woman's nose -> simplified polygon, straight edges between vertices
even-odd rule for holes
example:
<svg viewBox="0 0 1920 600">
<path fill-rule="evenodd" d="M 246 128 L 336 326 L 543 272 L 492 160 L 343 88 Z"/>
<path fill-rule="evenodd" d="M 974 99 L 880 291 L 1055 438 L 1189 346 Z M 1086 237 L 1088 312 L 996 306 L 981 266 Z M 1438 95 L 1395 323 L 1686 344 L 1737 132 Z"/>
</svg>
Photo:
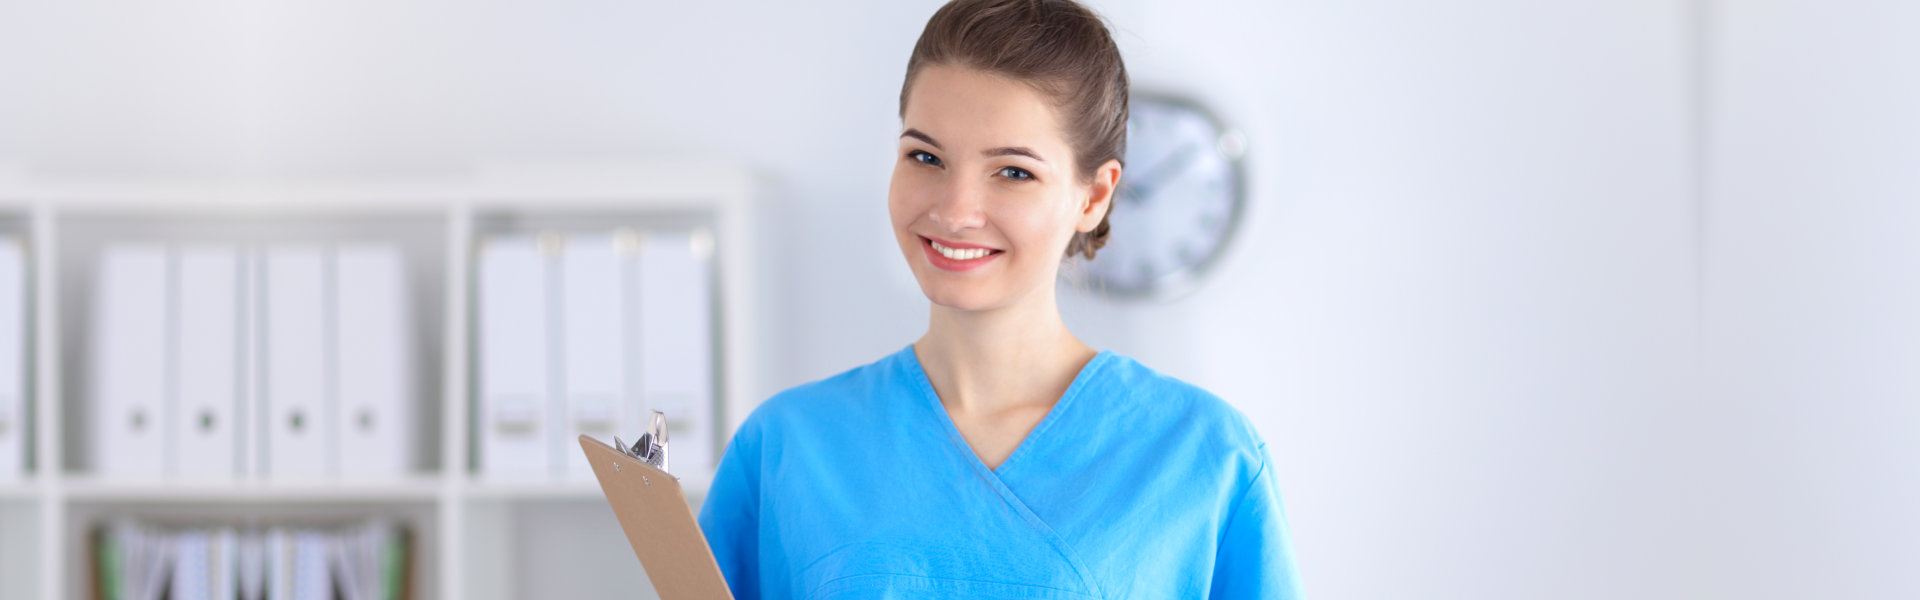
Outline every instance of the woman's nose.
<svg viewBox="0 0 1920 600">
<path fill-rule="evenodd" d="M 949 232 L 957 232 L 967 229 L 984 226 L 984 200 L 981 189 L 961 181 L 954 181 L 942 190 L 941 195 L 929 212 L 929 219 Z"/>
</svg>

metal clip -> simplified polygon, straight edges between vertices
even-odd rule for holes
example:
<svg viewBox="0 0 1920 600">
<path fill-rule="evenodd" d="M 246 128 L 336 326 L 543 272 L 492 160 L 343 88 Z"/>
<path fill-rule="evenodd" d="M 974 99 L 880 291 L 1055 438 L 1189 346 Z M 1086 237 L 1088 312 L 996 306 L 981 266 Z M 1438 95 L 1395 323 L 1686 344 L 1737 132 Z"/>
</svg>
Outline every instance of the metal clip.
<svg viewBox="0 0 1920 600">
<path fill-rule="evenodd" d="M 668 472 L 668 435 L 664 414 L 659 411 L 652 411 L 651 421 L 646 432 L 629 448 L 618 436 L 614 436 L 615 447 L 624 453 L 663 471 Z"/>
</svg>

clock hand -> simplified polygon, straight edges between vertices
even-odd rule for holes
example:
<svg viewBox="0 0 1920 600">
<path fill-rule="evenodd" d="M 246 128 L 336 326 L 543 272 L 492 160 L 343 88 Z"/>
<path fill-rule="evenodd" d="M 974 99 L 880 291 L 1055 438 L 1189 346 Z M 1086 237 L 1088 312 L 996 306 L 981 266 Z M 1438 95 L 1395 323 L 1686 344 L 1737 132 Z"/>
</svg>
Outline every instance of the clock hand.
<svg viewBox="0 0 1920 600">
<path fill-rule="evenodd" d="M 1140 201 L 1144 202 L 1159 185 L 1164 183 L 1163 179 L 1179 174 L 1196 158 L 1199 142 L 1189 141 L 1169 157 L 1161 160 L 1132 184 L 1124 184 L 1130 191 L 1130 196 Z"/>
</svg>

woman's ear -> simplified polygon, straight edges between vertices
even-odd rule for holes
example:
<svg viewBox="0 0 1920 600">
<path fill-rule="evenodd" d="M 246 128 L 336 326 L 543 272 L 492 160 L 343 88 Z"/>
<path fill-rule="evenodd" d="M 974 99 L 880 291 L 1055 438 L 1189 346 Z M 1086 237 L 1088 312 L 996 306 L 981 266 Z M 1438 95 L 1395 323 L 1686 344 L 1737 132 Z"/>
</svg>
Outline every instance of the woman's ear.
<svg viewBox="0 0 1920 600">
<path fill-rule="evenodd" d="M 1075 229 L 1080 232 L 1092 232 L 1106 216 L 1115 193 L 1122 173 L 1122 166 L 1118 159 L 1110 159 L 1097 170 L 1080 211 Z"/>
</svg>

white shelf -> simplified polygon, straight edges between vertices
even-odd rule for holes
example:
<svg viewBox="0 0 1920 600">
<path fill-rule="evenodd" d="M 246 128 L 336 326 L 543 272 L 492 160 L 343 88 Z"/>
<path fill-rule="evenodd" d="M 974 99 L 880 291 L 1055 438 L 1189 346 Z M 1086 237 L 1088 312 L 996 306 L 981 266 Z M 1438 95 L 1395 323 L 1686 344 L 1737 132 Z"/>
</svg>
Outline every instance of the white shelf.
<svg viewBox="0 0 1920 600">
<path fill-rule="evenodd" d="M 466 497 L 477 499 L 535 501 L 571 500 L 584 499 L 599 501 L 605 499 L 597 483 L 590 481 L 568 481 L 536 482 L 476 482 L 468 484 L 463 493 Z M 690 501 L 704 498 L 711 477 L 689 477 L 679 478 L 683 491 Z"/>
<path fill-rule="evenodd" d="M 8 501 L 31 500 L 39 498 L 44 493 L 41 484 L 35 479 L 25 479 L 20 481 L 0 483 L 0 501 Z"/>
<path fill-rule="evenodd" d="M 594 482 L 557 482 L 549 483 L 528 482 L 524 483 L 473 483 L 466 490 L 465 495 L 470 498 L 492 500 L 596 500 L 603 498 L 600 488 Z"/>
<path fill-rule="evenodd" d="M 77 502 L 167 504 L 196 503 L 200 504 L 321 503 L 430 503 L 439 500 L 444 486 L 438 477 L 421 477 L 411 479 L 381 482 L 201 482 L 179 481 L 127 482 L 80 479 L 70 480 L 63 485 L 68 500 Z"/>
<path fill-rule="evenodd" d="M 716 234 L 720 290 L 720 439 L 725 439 L 759 400 L 751 385 L 751 290 L 750 174 L 734 165 L 679 162 L 486 165 L 465 171 L 379 179 L 112 180 L 51 179 L 15 172 L 0 175 L 0 221 L 15 221 L 32 242 L 34 423 L 41 476 L 0 484 L 0 525 L 5 527 L 0 598 L 64 599 L 86 595 L 84 532 L 105 515 L 151 514 L 174 518 L 401 515 L 414 525 L 422 547 L 415 588 L 420 598 L 508 598 L 523 595 L 514 585 L 570 579 L 587 581 L 579 595 L 633 595 L 638 563 L 628 572 L 525 571 L 529 569 L 572 569 L 571 561 L 527 560 L 527 555 L 554 556 L 584 542 L 603 554 L 625 552 L 625 542 L 597 486 L 590 481 L 506 483 L 485 481 L 470 463 L 470 255 L 476 235 L 507 223 L 576 223 L 700 219 Z M 402 232 L 435 272 L 415 272 L 433 290 L 420 331 L 437 359 L 416 376 L 431 383 L 421 405 L 438 423 L 423 441 L 427 474 L 390 481 L 123 481 L 86 475 L 86 428 L 67 407 L 84 400 L 70 360 L 84 355 L 85 340 L 72 337 L 72 324 L 87 315 L 65 283 L 86 266 L 83 249 L 127 230 L 160 237 L 239 231 L 266 223 L 265 235 L 293 234 L 320 238 L 358 232 L 363 222 Z M 700 474 L 682 481 L 696 508 L 711 475 Z"/>
<path fill-rule="evenodd" d="M 443 214 L 452 206 L 469 205 L 482 210 L 502 209 L 523 212 L 651 212 L 666 209 L 724 209 L 746 201 L 752 182 L 746 171 L 734 166 L 704 163 L 645 163 L 506 165 L 482 168 L 469 172 L 383 180 L 285 179 L 126 180 L 44 179 L 15 183 L 0 200 L 0 208 L 51 205 L 66 215 L 171 216 L 195 218 L 262 215 L 281 216 L 371 216 Z"/>
</svg>

